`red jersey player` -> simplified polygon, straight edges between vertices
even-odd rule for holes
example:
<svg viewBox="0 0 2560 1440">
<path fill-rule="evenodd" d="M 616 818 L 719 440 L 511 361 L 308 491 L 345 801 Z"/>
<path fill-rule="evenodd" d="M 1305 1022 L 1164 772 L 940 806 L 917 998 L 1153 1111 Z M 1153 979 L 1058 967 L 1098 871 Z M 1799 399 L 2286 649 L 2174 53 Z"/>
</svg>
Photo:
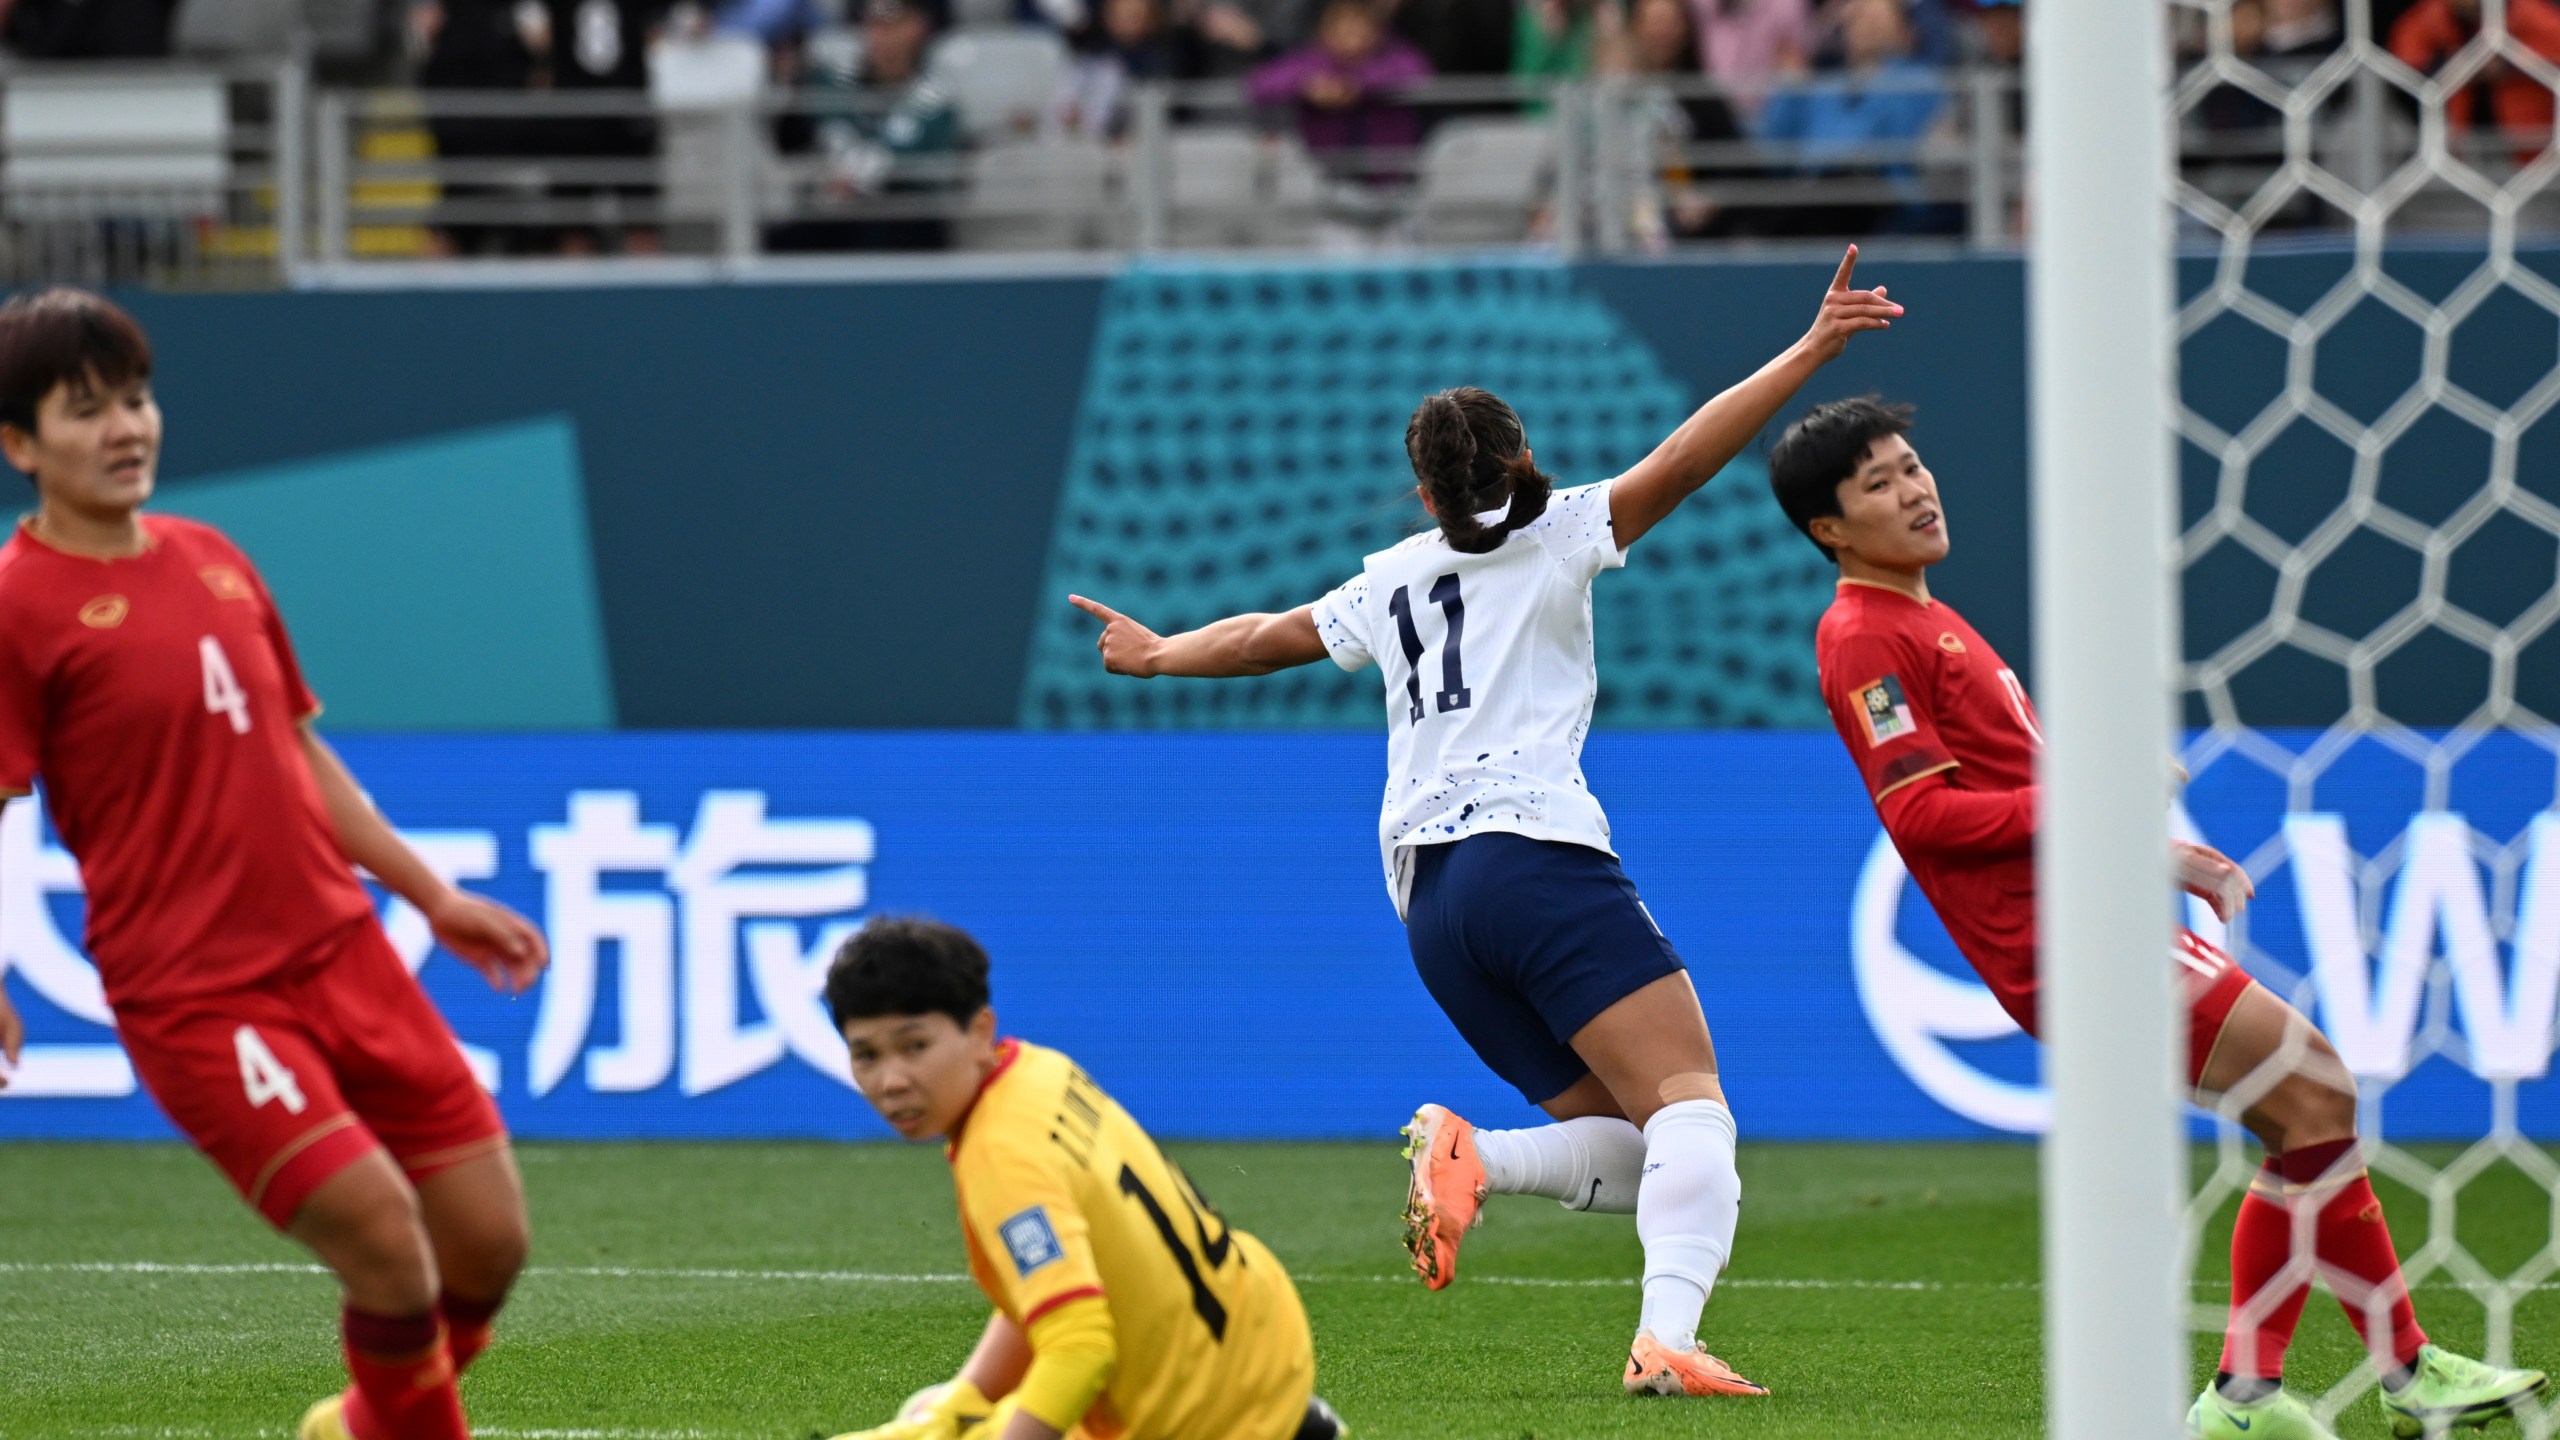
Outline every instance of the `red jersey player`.
<svg viewBox="0 0 2560 1440">
<path fill-rule="evenodd" d="M 58 288 L 0 306 L 0 450 L 36 485 L 37 509 L 0 548 L 0 804 L 41 782 L 57 829 L 78 860 L 88 895 L 87 941 L 137 1076 L 170 1117 L 270 1222 L 307 1246 L 341 1278 L 348 1391 L 313 1406 L 300 1427 L 305 1440 L 458 1440 L 467 1434 L 455 1378 L 480 1350 L 528 1244 L 522 1190 L 497 1111 L 469 1073 L 453 1037 L 388 942 L 355 865 L 418 907 L 446 947 L 510 993 L 528 986 L 548 959 L 540 933 L 522 917 L 443 882 L 392 831 L 310 723 L 317 713 L 274 604 L 249 559 L 213 528 L 138 510 L 151 495 L 161 432 L 147 340 L 128 314 L 97 296 Z M 24 1027 L 0 992 L 0 1058 L 15 1065 Z"/>
<path fill-rule="evenodd" d="M 2031 1035 L 2038 1027 L 2034 845 L 2038 719 L 2021 683 L 1990 645 L 1927 588 L 1926 571 L 1949 553 L 1945 516 L 1934 480 L 1906 439 L 1910 409 L 1857 398 L 1816 407 L 1787 431 L 1771 455 L 1771 486 L 1787 515 L 1840 569 L 1839 591 L 1816 634 L 1821 691 L 1899 854 L 1962 952 L 2013 1019 Z M 2180 928 L 2169 946 L 2188 1016 L 2188 1082 L 2204 1097 L 2241 1091 L 2240 1121 L 2265 1144 L 2266 1165 L 2242 1202 L 2232 1240 L 2233 1294 L 2220 1373 L 2189 1412 L 2188 1433 L 2217 1440 L 2333 1440 L 2325 1425 L 2282 1387 L 2282 1361 L 2316 1269 L 2343 1303 L 2385 1378 L 2379 1402 L 2398 1436 L 2440 1433 L 2449 1424 L 2483 1425 L 2547 1387 L 2541 1372 L 2494 1368 L 2430 1345 L 2417 1323 L 2389 1233 L 2358 1156 L 2355 1082 L 2328 1041 L 2306 1019 L 2200 938 Z M 2244 871 L 2206 846 L 2178 846 L 2180 880 L 2228 919 L 2251 893 Z M 2309 1241 L 2309 1264 L 2293 1264 L 2296 1230 Z"/>
</svg>

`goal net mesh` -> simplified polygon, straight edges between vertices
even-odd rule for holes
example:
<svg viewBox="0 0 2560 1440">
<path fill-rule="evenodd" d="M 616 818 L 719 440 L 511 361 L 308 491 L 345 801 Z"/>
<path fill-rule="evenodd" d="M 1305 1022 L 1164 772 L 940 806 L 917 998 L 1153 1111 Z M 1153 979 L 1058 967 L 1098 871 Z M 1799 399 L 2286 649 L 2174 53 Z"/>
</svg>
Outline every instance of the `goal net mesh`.
<svg viewBox="0 0 2560 1440">
<path fill-rule="evenodd" d="M 2560 68 L 2510 33 L 2507 0 L 2455 1 L 2447 24 L 2403 0 L 2175 0 L 2180 514 L 2187 789 L 2181 823 L 2247 866 L 2259 898 L 2227 934 L 2190 913 L 2258 978 L 2319 1022 L 2354 1074 L 2365 1153 L 2424 1326 L 2439 1344 L 2487 1359 L 2548 1367 L 2557 1358 L 2560 1171 L 2537 1138 L 2560 1135 L 2560 1105 L 2547 1082 L 2560 937 L 2560 414 L 2560 157 L 2550 127 Z M 2197 1368 L 2209 1375 L 2226 1322 L 2228 1238 L 2236 1208 L 2262 1171 L 2239 1115 L 2316 1060 L 2295 1044 L 2218 1100 L 2190 1214 Z M 2314 1291 L 2285 1378 L 2343 1435 L 2383 1434 L 2371 1394 L 2379 1376 L 2336 1306 Z M 2351 1278 L 2320 1272 L 2318 1286 L 2379 1318 Z M 2294 1275 L 2319 1273 L 2305 1227 L 2298 1224 Z M 2520 1418 L 2530 1437 L 2560 1429 L 2538 1410 Z"/>
</svg>

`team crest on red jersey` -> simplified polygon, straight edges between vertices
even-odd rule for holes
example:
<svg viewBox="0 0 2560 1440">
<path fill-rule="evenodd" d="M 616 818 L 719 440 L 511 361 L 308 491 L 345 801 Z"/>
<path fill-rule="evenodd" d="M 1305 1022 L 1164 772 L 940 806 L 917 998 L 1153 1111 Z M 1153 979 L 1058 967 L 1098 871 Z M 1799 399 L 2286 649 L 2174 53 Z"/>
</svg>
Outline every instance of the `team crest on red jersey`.
<svg viewBox="0 0 2560 1440">
<path fill-rule="evenodd" d="M 1942 632 L 1937 642 L 1941 649 L 1951 654 L 1966 654 L 1966 647 L 1962 639 L 1952 632 Z"/>
<path fill-rule="evenodd" d="M 210 565 L 199 570 L 200 577 L 217 600 L 251 600 L 254 593 L 246 577 L 237 568 L 227 565 Z"/>
<path fill-rule="evenodd" d="M 1861 709 L 1870 745 L 1880 745 L 1913 733 L 1916 724 L 1897 676 L 1888 674 L 1859 688 Z"/>
<path fill-rule="evenodd" d="M 119 627 L 128 616 L 130 608 L 127 596 L 111 593 L 96 597 L 84 604 L 78 612 L 78 619 L 89 628 L 110 629 Z"/>
</svg>

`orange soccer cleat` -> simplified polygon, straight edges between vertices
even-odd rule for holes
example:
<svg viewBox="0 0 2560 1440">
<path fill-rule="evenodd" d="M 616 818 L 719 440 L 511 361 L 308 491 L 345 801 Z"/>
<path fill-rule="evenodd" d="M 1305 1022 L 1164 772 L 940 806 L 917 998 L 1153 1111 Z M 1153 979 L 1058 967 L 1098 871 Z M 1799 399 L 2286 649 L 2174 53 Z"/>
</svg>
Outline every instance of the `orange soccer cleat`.
<svg viewBox="0 0 2560 1440">
<path fill-rule="evenodd" d="M 1625 1391 L 1631 1395 L 1688 1396 L 1767 1396 L 1768 1390 L 1744 1379 L 1723 1362 L 1702 1350 L 1675 1350 L 1661 1343 L 1649 1332 L 1640 1330 L 1633 1342 L 1623 1380 Z"/>
<path fill-rule="evenodd" d="M 1431 1290 L 1443 1289 L 1454 1279 L 1459 1246 L 1465 1232 L 1479 1222 L 1487 1188 L 1485 1172 L 1476 1151 L 1473 1125 L 1441 1105 L 1422 1105 L 1403 1132 L 1408 1141 L 1404 1153 L 1411 1163 L 1408 1199 L 1404 1214 L 1406 1243 L 1414 1271 Z"/>
</svg>

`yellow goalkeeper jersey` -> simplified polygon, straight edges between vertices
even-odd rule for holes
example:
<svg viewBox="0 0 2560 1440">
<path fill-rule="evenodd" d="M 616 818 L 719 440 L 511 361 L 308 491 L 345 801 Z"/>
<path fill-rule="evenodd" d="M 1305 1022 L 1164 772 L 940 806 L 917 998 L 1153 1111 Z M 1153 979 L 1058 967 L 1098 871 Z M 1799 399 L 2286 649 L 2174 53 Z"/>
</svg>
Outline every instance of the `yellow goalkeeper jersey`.
<svg viewBox="0 0 2560 1440">
<path fill-rule="evenodd" d="M 1292 1440 L 1304 1418 L 1315 1375 L 1310 1328 L 1295 1288 L 1274 1256 L 1251 1235 L 1232 1229 L 1130 1116 L 1062 1053 L 1008 1039 L 999 1064 L 947 1148 L 974 1277 L 996 1307 L 1026 1329 L 1049 1311 L 1081 1297 L 1100 1296 L 1110 1312 L 1117 1339 L 1117 1368 L 1077 1432 L 1103 1440 Z"/>
</svg>

